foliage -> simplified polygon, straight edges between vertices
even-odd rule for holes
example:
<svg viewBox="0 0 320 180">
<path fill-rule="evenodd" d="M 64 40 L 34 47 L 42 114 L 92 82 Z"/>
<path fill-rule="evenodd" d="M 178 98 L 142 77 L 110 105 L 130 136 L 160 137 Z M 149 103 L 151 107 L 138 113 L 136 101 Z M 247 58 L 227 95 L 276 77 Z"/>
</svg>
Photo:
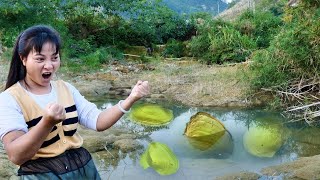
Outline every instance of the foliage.
<svg viewBox="0 0 320 180">
<path fill-rule="evenodd" d="M 269 43 L 273 38 L 279 31 L 280 28 L 283 24 L 280 16 L 275 16 L 275 15 L 269 11 L 257 11 L 255 12 L 251 11 L 247 11 L 240 15 L 238 22 L 237 20 L 236 25 L 236 26 L 239 31 L 243 34 L 250 36 L 254 41 L 256 41 L 258 49 L 259 48 L 267 48 L 269 45 Z"/>
<path fill-rule="evenodd" d="M 201 57 L 209 64 L 216 63 L 221 64 L 225 62 L 241 62 L 246 60 L 246 57 L 250 55 L 252 51 L 256 48 L 256 44 L 248 35 L 242 34 L 237 30 L 233 24 L 229 23 L 219 20 L 205 21 L 198 29 L 198 35 L 191 40 L 190 45 L 191 53 L 195 56 Z"/>
<path fill-rule="evenodd" d="M 179 58 L 184 56 L 185 52 L 185 47 L 183 43 L 184 42 L 177 41 L 173 39 L 169 40 L 162 54 L 162 55 L 166 57 L 170 57 Z"/>
<path fill-rule="evenodd" d="M 112 46 L 116 46 L 137 45 L 143 45 L 150 48 L 152 44 L 160 44 L 165 43 L 170 39 L 174 39 L 183 40 L 190 37 L 190 33 L 194 32 L 194 26 L 186 21 L 187 17 L 180 15 L 173 11 L 163 4 L 161 0 L 135 0 L 131 1 L 125 0 L 114 1 L 110 0 L 106 1 L 102 0 L 78 0 L 64 1 L 52 0 L 44 5 L 41 0 L 16 0 L 14 1 L 4 0 L 0 2 L 0 27 L 1 41 L 4 46 L 12 47 L 15 39 L 20 32 L 31 25 L 38 24 L 45 24 L 50 25 L 57 29 L 61 34 L 64 41 L 64 50 L 67 56 L 72 57 L 79 57 L 85 54 L 91 53 L 97 48 Z"/>
<path fill-rule="evenodd" d="M 87 54 L 94 52 L 94 51 L 96 48 L 96 46 L 93 46 L 92 43 L 92 38 L 83 39 L 79 40 L 76 40 L 72 38 L 71 38 L 64 42 L 65 47 L 64 52 L 65 53 L 67 57 L 74 58 L 78 58 Z"/>
<path fill-rule="evenodd" d="M 123 59 L 123 57 L 122 53 L 118 50 L 114 48 L 110 47 L 105 47 L 107 48 L 100 48 L 96 49 L 90 53 L 89 53 L 85 55 L 84 54 L 78 57 L 74 57 L 65 62 L 63 62 L 63 66 L 68 68 L 69 70 L 74 71 L 90 71 L 99 69 L 101 66 L 101 64 L 106 64 L 111 62 L 115 60 L 119 60 Z"/>
<path fill-rule="evenodd" d="M 261 0 L 257 3 L 256 8 L 259 11 L 268 11 L 272 13 L 276 16 L 283 14 L 283 10 L 285 6 L 288 2 L 288 0 Z"/>
<path fill-rule="evenodd" d="M 280 33 L 271 42 L 270 47 L 265 50 L 256 52 L 252 57 L 254 63 L 252 67 L 251 67 L 255 77 L 252 82 L 254 88 L 277 86 L 284 88 L 289 85 L 292 80 L 301 78 L 308 79 L 313 78 L 320 72 L 320 54 L 319 50 L 320 26 L 319 18 L 320 16 L 319 3 L 312 4 L 311 6 L 309 1 L 302 1 L 301 5 L 296 8 L 287 8 L 285 12 L 284 19 L 286 22 L 285 26 L 281 29 Z M 308 12 L 304 10 L 308 8 Z"/>
<path fill-rule="evenodd" d="M 215 63 L 221 64 L 227 62 L 242 62 L 246 60 L 255 49 L 260 48 L 267 48 L 270 42 L 277 33 L 282 25 L 282 20 L 278 17 L 267 11 L 255 12 L 251 11 L 247 11 L 240 16 L 236 22 L 229 23 L 219 20 L 212 20 L 205 15 L 199 16 L 195 16 L 197 25 L 198 33 L 196 37 L 194 37 L 190 43 L 190 49 L 193 56 L 200 57 L 204 59 L 208 64 Z"/>
<path fill-rule="evenodd" d="M 105 24 L 103 14 L 99 13 L 98 9 L 96 9 L 88 4 L 82 3 L 73 2 L 69 1 L 63 8 L 64 16 L 64 20 L 65 24 L 68 29 L 70 34 L 76 39 L 85 39 L 89 37 L 89 36 L 93 36 L 96 31 L 100 30 L 100 28 L 104 27 Z"/>
<path fill-rule="evenodd" d="M 87 39 L 84 41 L 89 43 L 90 47 L 97 48 L 105 46 L 112 45 L 119 47 L 125 47 L 129 45 L 138 45 L 148 47 L 152 47 L 152 44 L 159 44 L 166 43 L 168 39 L 172 38 L 177 39 L 183 39 L 188 36 L 193 29 L 192 25 L 185 22 L 184 18 L 161 4 L 161 1 L 132 1 L 128 4 L 122 5 L 117 2 L 102 1 L 96 0 L 95 3 L 84 3 L 80 4 L 76 2 L 72 2 L 64 7 L 65 17 L 65 21 L 70 33 L 74 39 Z M 78 46 L 71 41 L 69 47 Z"/>
<path fill-rule="evenodd" d="M 286 64 L 280 59 L 275 60 L 275 58 L 273 54 L 269 51 L 273 51 L 269 48 L 270 50 L 266 49 L 260 50 L 253 53 L 251 59 L 253 60 L 253 64 L 250 67 L 252 75 L 252 76 L 256 77 L 252 80 L 251 84 L 252 82 L 253 87 L 257 88 L 266 87 L 270 87 L 276 85 L 286 85 L 287 81 L 287 79 L 291 79 L 291 74 L 286 71 L 284 71 Z M 277 61 L 280 60 L 280 62 Z"/>
<path fill-rule="evenodd" d="M 211 53 L 209 55 L 212 61 L 219 64 L 230 61 L 241 62 L 245 61 L 247 56 L 251 54 L 252 50 L 256 48 L 256 46 L 255 42 L 246 35 L 243 35 L 233 27 L 231 26 L 232 27 L 224 26 L 226 27 L 222 27 L 213 35 L 215 36 L 209 36 L 211 43 L 210 49 Z"/>
<path fill-rule="evenodd" d="M 130 13 L 130 18 L 131 16 L 129 27 L 131 31 L 129 34 L 131 34 L 131 38 L 136 40 L 130 42 L 136 42 L 135 46 L 136 45 L 143 45 L 148 47 L 151 43 L 160 44 L 166 43 L 170 39 L 184 39 L 193 29 L 192 25 L 185 21 L 186 17 L 178 14 L 172 10 L 162 4 L 161 1 L 143 1 L 133 7 Z"/>
<path fill-rule="evenodd" d="M 50 25 L 60 26 L 60 24 L 57 20 L 56 12 L 59 1 L 56 0 L 48 1 L 44 7 L 41 1 L 37 0 L 1 0 L 0 5 L 0 31 L 2 35 L 0 39 L 3 45 L 11 47 L 13 44 L 18 34 L 24 29 L 32 25 L 37 24 L 52 24 Z"/>
</svg>

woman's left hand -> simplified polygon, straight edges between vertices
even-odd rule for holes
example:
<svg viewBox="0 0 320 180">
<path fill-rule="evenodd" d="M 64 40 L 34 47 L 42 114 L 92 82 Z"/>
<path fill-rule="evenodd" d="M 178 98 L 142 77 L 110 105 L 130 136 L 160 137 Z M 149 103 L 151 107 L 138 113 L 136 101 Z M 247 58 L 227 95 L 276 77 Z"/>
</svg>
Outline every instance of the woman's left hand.
<svg viewBox="0 0 320 180">
<path fill-rule="evenodd" d="M 129 112 L 133 104 L 137 101 L 143 97 L 147 96 L 150 92 L 150 88 L 148 82 L 149 81 L 142 81 L 140 79 L 132 89 L 130 95 L 124 100 L 120 100 L 119 103 L 110 108 L 108 108 L 99 114 L 96 127 L 97 131 L 101 131 L 105 130 L 109 128 L 121 118 L 123 114 Z"/>
<path fill-rule="evenodd" d="M 131 97 L 133 101 L 136 101 L 142 98 L 143 97 L 147 96 L 150 92 L 150 88 L 148 82 L 149 81 L 143 81 L 139 80 L 135 86 L 133 88 L 129 96 L 130 99 Z"/>
</svg>

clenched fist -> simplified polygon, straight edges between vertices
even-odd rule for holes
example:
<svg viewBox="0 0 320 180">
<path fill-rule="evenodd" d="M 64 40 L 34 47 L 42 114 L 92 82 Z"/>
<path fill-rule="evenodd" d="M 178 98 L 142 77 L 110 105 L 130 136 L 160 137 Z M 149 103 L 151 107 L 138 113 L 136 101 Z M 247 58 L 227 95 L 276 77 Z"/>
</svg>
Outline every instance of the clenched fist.
<svg viewBox="0 0 320 180">
<path fill-rule="evenodd" d="M 150 93 L 150 88 L 148 82 L 149 81 L 138 81 L 136 85 L 133 88 L 129 96 L 130 97 L 136 101 L 137 100 L 138 100 L 147 95 Z"/>
<path fill-rule="evenodd" d="M 64 120 L 65 120 L 66 116 L 66 112 L 64 107 L 56 103 L 50 103 L 46 106 L 43 118 L 49 122 L 50 123 L 54 125 Z"/>
</svg>

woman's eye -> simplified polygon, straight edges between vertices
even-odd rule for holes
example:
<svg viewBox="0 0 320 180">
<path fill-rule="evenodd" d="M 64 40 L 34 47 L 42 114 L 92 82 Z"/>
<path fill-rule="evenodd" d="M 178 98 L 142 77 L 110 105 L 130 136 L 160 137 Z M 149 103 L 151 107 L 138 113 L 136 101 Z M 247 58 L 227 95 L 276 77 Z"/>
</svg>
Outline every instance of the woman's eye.
<svg viewBox="0 0 320 180">
<path fill-rule="evenodd" d="M 58 60 L 58 56 L 52 58 L 53 61 L 57 61 Z"/>
<path fill-rule="evenodd" d="M 36 58 L 36 61 L 44 61 L 44 58 Z"/>
</svg>

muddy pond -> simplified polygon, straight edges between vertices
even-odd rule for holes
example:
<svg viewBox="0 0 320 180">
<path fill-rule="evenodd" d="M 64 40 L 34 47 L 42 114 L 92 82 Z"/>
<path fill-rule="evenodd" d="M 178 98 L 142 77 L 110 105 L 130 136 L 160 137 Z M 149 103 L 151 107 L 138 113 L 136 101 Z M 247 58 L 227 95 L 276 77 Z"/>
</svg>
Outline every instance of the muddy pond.
<svg viewBox="0 0 320 180">
<path fill-rule="evenodd" d="M 202 108 L 188 107 L 161 102 L 153 102 L 150 104 L 155 104 L 169 110 L 173 113 L 173 118 L 168 124 L 157 127 L 144 125 L 133 121 L 128 114 L 124 115 L 121 120 L 116 123 L 114 126 L 130 130 L 141 137 L 137 140 L 142 147 L 132 152 L 124 153 L 119 157 L 113 157 L 112 153 L 112 147 L 106 147 L 106 153 L 110 153 L 111 157 L 116 159 L 117 163 L 110 163 L 110 157 L 105 159 L 101 156 L 95 156 L 93 157 L 103 179 L 172 179 L 177 180 L 184 179 L 213 179 L 217 177 L 237 172 L 244 171 L 259 173 L 262 168 L 295 160 L 301 156 L 310 156 L 320 153 L 320 143 L 319 136 L 320 129 L 316 127 L 309 127 L 303 124 L 291 123 L 285 123 L 284 117 L 278 112 L 270 112 L 259 108 L 251 109 L 209 108 Z M 191 117 L 199 112 L 204 112 L 211 115 L 221 122 L 226 130 L 224 134 L 207 148 L 202 148 L 194 144 L 185 134 L 185 129 Z M 152 160 L 148 160 L 150 167 L 145 169 L 141 166 L 140 161 L 142 154 L 146 152 L 150 143 L 155 142 L 163 144 L 171 150 L 172 155 L 178 162 L 178 168 L 168 175 L 160 175 L 160 171 L 170 167 L 166 165 L 156 164 L 152 165 Z M 99 108 L 104 109 L 118 102 L 118 100 L 106 102 L 95 100 L 90 100 L 95 103 Z M 166 156 L 159 155 L 161 160 L 166 162 Z M 133 107 L 146 104 L 145 102 L 141 102 Z M 262 176 L 264 179 L 269 177 Z"/>
</svg>

